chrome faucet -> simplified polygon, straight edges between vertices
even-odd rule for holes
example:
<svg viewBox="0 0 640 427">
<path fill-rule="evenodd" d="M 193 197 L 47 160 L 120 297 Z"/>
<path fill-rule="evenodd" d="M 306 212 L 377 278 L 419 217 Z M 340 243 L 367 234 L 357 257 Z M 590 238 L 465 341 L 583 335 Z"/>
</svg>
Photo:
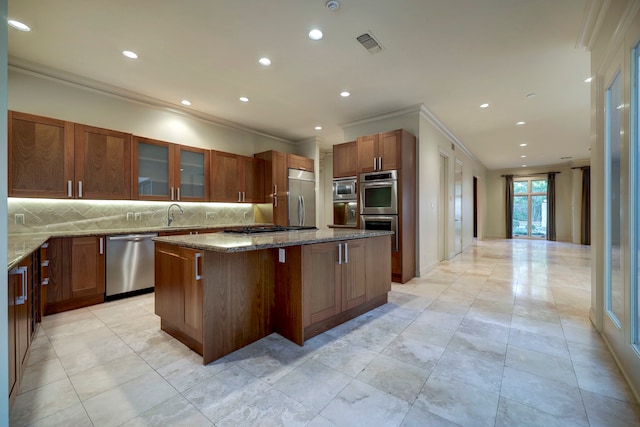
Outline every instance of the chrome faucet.
<svg viewBox="0 0 640 427">
<path fill-rule="evenodd" d="M 182 215 L 184 212 L 180 205 L 176 203 L 171 203 L 173 204 L 169 205 L 167 212 L 167 226 L 169 227 L 173 221 L 174 220 L 173 213 L 170 212 L 172 207 L 174 206 L 178 207 L 180 215 Z"/>
</svg>

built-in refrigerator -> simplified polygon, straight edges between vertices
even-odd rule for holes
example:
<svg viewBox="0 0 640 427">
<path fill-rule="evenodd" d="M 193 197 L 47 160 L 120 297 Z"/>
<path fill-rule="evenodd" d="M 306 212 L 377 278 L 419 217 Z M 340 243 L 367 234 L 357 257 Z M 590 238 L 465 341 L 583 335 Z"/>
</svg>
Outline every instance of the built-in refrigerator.
<svg viewBox="0 0 640 427">
<path fill-rule="evenodd" d="M 313 172 L 294 169 L 288 169 L 288 205 L 289 209 L 288 218 L 288 225 L 293 226 L 316 226 L 315 209 L 315 181 Z"/>
</svg>

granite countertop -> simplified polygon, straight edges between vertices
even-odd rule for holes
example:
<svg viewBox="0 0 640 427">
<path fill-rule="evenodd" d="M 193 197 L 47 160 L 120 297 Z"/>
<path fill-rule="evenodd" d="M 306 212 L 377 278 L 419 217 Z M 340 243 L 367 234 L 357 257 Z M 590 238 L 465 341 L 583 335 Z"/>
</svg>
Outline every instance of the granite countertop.
<svg viewBox="0 0 640 427">
<path fill-rule="evenodd" d="M 9 234 L 7 243 L 8 255 L 8 270 L 12 269 L 20 263 L 23 259 L 31 254 L 50 238 L 55 237 L 70 237 L 103 236 L 142 233 L 153 233 L 183 231 L 214 230 L 219 230 L 239 227 L 267 225 L 269 224 L 244 224 L 229 224 L 198 226 L 170 227 L 151 227 L 136 229 L 107 229 L 86 231 L 72 230 L 68 230 L 45 233 L 23 233 Z"/>
<path fill-rule="evenodd" d="M 223 233 L 154 237 L 153 241 L 167 243 L 194 249 L 231 253 L 281 247 L 311 244 L 326 242 L 366 238 L 394 234 L 390 231 L 379 231 L 355 229 L 322 229 L 313 231 L 291 231 L 256 234 L 239 234 Z"/>
</svg>

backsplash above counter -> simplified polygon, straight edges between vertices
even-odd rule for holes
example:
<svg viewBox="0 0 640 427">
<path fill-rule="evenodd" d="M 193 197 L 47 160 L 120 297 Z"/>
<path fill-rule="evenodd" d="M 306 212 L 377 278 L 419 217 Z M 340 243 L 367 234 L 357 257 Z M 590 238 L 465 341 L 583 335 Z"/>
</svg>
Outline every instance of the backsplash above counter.
<svg viewBox="0 0 640 427">
<path fill-rule="evenodd" d="M 140 229 L 167 227 L 167 211 L 172 202 L 79 200 L 42 199 L 38 198 L 10 198 L 8 200 L 8 234 L 41 233 L 76 231 L 83 232 L 90 231 Z M 172 227 L 190 227 L 215 226 L 229 224 L 256 224 L 256 216 L 260 216 L 260 205 L 204 202 L 179 202 L 184 212 L 182 216 L 176 208 L 172 208 L 173 218 Z"/>
</svg>

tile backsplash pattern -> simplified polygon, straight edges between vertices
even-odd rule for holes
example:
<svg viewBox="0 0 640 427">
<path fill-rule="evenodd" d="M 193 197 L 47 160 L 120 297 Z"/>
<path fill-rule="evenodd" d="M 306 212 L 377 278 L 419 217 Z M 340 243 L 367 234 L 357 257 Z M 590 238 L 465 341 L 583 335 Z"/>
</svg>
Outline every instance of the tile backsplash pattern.
<svg viewBox="0 0 640 427">
<path fill-rule="evenodd" d="M 167 210 L 172 202 L 123 201 L 35 199 L 25 198 L 8 198 L 8 234 L 51 232 L 119 230 L 167 227 Z M 171 227 L 204 226 L 213 226 L 229 224 L 255 224 L 254 204 L 244 204 L 179 202 L 184 212 L 181 216 L 177 207 L 170 208 L 174 218 Z M 20 215 L 24 215 L 24 224 L 20 223 Z"/>
</svg>

